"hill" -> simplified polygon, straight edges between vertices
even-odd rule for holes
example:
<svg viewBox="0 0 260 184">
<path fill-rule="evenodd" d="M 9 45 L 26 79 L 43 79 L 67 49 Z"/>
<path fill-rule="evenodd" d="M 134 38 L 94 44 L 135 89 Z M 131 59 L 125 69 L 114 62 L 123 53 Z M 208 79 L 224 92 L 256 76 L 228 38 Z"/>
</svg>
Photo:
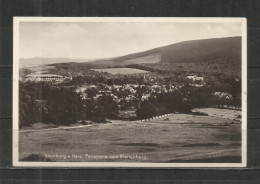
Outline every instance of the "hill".
<svg viewBox="0 0 260 184">
<path fill-rule="evenodd" d="M 60 63 L 69 63 L 76 62 L 81 63 L 91 61 L 91 59 L 78 59 L 62 58 L 52 58 L 40 57 L 37 57 L 33 58 L 23 58 L 19 60 L 20 63 L 20 67 L 24 68 L 25 67 L 33 67 L 41 65 L 57 64 Z"/>
<path fill-rule="evenodd" d="M 29 67 L 34 67 L 40 65 L 50 65 L 66 69 L 71 68 L 85 69 L 117 67 L 127 67 L 131 65 L 141 65 L 150 66 L 154 68 L 164 68 L 170 64 L 184 64 L 185 66 L 189 63 L 194 64 L 199 63 L 216 62 L 224 66 L 227 64 L 239 67 L 241 62 L 241 37 L 229 37 L 225 38 L 217 38 L 198 40 L 194 40 L 181 42 L 165 46 L 152 49 L 147 51 L 136 53 L 131 54 L 119 57 L 99 59 L 95 60 L 91 59 L 80 59 L 58 58 L 43 58 L 41 57 L 25 59 L 20 59 L 20 67 L 24 68 Z M 168 67 L 172 68 L 171 66 Z"/>
<path fill-rule="evenodd" d="M 136 64 L 151 63 L 174 63 L 187 62 L 191 63 L 198 62 L 206 62 L 218 60 L 224 60 L 226 61 L 231 60 L 240 63 L 241 61 L 241 37 L 229 37 L 225 38 L 218 38 L 198 40 L 194 40 L 181 42 L 174 44 L 166 46 L 160 47 L 146 51 L 110 59 L 102 59 L 89 62 L 97 65 L 111 66 L 120 65 Z"/>
</svg>

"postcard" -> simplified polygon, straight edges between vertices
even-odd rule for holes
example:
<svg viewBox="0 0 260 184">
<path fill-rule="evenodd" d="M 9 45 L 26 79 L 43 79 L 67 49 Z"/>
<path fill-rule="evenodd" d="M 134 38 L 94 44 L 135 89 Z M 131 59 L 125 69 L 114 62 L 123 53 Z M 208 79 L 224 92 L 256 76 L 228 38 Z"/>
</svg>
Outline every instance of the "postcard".
<svg viewBox="0 0 260 184">
<path fill-rule="evenodd" d="M 140 168 L 221 167 L 246 167 L 247 153 L 247 31 L 245 18 L 184 18 L 104 17 L 14 17 L 13 58 L 13 165 L 19 167 L 82 167 L 89 168 L 98 167 L 125 168 L 132 167 Z"/>
</svg>

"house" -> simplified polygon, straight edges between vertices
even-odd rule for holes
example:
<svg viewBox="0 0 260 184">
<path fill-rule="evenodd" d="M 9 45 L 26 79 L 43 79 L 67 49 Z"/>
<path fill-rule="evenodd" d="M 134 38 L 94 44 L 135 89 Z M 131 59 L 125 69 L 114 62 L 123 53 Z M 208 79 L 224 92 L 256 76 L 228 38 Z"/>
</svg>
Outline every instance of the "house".
<svg viewBox="0 0 260 184">
<path fill-rule="evenodd" d="M 188 76 L 185 78 L 190 79 L 194 81 L 202 81 L 205 79 L 203 77 L 199 77 L 195 75 L 190 75 L 192 76 Z"/>
<path fill-rule="evenodd" d="M 102 90 L 98 92 L 101 94 L 108 94 L 108 95 L 112 94 L 112 91 L 110 90 Z"/>
</svg>

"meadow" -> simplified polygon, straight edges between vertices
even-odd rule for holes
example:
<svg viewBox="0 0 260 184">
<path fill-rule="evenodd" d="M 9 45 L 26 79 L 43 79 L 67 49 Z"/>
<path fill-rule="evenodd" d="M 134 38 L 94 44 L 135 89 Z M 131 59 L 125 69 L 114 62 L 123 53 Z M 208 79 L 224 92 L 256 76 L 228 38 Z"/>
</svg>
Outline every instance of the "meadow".
<svg viewBox="0 0 260 184">
<path fill-rule="evenodd" d="M 19 153 L 20 161 L 33 154 L 40 155 L 78 155 L 71 158 L 57 157 L 51 159 L 51 161 L 67 161 L 90 162 L 94 161 L 111 162 L 169 162 L 176 163 L 181 162 L 194 163 L 198 162 L 219 163 L 231 163 L 241 162 L 241 126 L 240 111 L 231 109 L 227 109 L 205 108 L 206 109 L 196 109 L 196 111 L 203 112 L 207 112 L 209 116 L 203 116 L 188 114 L 171 114 L 169 116 L 147 121 L 131 121 L 113 120 L 112 123 L 100 124 L 95 124 L 77 127 L 77 126 L 54 128 L 55 129 L 25 130 L 20 132 L 19 149 Z"/>
</svg>

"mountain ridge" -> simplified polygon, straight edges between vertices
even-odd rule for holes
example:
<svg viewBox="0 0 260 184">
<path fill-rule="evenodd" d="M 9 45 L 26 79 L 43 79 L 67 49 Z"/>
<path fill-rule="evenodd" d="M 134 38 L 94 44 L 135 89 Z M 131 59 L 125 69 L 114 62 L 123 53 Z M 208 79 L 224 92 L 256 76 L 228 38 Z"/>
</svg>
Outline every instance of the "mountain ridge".
<svg viewBox="0 0 260 184">
<path fill-rule="evenodd" d="M 141 52 L 130 54 L 123 56 L 118 57 L 111 60 L 98 60 L 92 61 L 89 63 L 101 64 L 105 65 L 118 64 L 123 61 L 146 56 L 153 54 L 160 54 L 161 58 L 160 62 L 163 63 L 192 62 L 201 62 L 208 61 L 214 59 L 226 59 L 237 60 L 241 62 L 241 43 L 242 41 L 240 36 L 235 37 L 215 38 L 208 39 L 196 40 L 185 41 L 156 48 Z"/>
<path fill-rule="evenodd" d="M 206 62 L 219 59 L 226 61 L 232 60 L 238 63 L 241 63 L 241 46 L 242 40 L 240 35 L 235 37 L 213 38 L 208 39 L 194 40 L 190 40 L 159 47 L 144 51 L 135 53 L 128 54 L 123 56 L 100 59 L 73 59 L 61 57 L 62 58 L 49 58 L 45 57 L 25 58 L 20 59 L 21 66 L 31 66 L 52 64 L 67 63 L 88 63 L 92 65 L 95 65 L 107 67 L 111 67 L 120 65 L 125 66 L 131 64 L 156 63 L 164 63 L 195 62 Z"/>
</svg>

